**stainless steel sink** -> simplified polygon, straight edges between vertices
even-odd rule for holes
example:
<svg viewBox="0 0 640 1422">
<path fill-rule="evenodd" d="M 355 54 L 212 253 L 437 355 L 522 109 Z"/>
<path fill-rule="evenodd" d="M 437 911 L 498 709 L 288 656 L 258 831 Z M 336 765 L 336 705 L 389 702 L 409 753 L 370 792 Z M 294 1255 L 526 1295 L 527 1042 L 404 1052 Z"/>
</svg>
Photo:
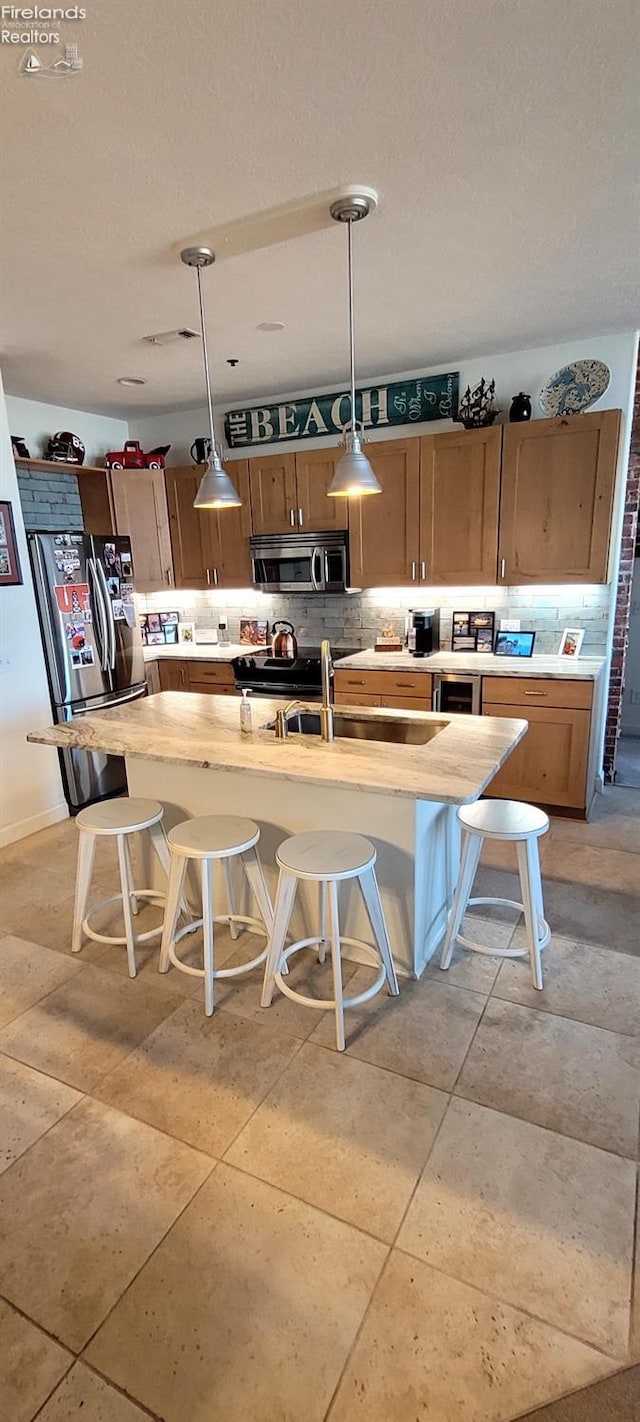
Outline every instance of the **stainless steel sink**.
<svg viewBox="0 0 640 1422">
<path fill-rule="evenodd" d="M 412 745 L 424 745 L 434 738 L 449 723 L 445 720 L 429 721 L 403 719 L 399 717 L 390 718 L 349 715 L 334 711 L 334 738 L 349 738 L 368 741 Z M 321 732 L 320 712 L 310 711 L 290 712 L 287 717 L 288 732 L 319 736 Z M 273 729 L 273 722 L 266 729 Z"/>
</svg>

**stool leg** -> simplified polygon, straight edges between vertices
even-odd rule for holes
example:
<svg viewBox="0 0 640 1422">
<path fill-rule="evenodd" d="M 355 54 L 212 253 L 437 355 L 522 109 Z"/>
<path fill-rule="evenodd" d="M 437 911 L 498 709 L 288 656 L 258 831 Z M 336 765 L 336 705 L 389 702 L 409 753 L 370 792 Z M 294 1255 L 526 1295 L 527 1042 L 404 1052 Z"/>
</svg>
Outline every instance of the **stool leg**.
<svg viewBox="0 0 640 1422">
<path fill-rule="evenodd" d="M 204 959 L 205 1015 L 211 1016 L 214 1009 L 214 937 L 212 887 L 212 862 L 208 859 L 202 859 L 202 897 L 203 919 Z"/>
<path fill-rule="evenodd" d="M 132 868 L 130 849 L 127 836 L 123 838 L 124 851 L 127 864 L 128 879 L 131 891 L 134 889 L 134 882 Z M 130 893 L 131 914 L 137 915 L 139 911 L 139 903 L 134 893 Z"/>
<path fill-rule="evenodd" d="M 318 951 L 318 960 L 320 964 L 324 964 L 326 958 L 327 936 L 327 895 L 328 887 L 326 881 L 322 881 L 319 886 L 320 890 L 320 941 Z"/>
<path fill-rule="evenodd" d="M 229 929 L 232 940 L 237 940 L 239 933 L 239 928 L 232 916 L 236 911 L 233 881 L 232 866 L 232 862 L 230 858 L 223 859 L 223 871 L 225 879 L 229 918 Z"/>
<path fill-rule="evenodd" d="M 126 843 L 124 834 L 117 834 L 117 844 L 121 884 L 123 912 L 125 929 L 129 975 L 132 979 L 136 976 L 135 944 L 135 938 L 132 919 L 131 894 L 131 883 L 129 875 L 129 863 Z"/>
<path fill-rule="evenodd" d="M 537 841 L 526 840 L 517 842 L 518 865 L 524 909 L 533 984 L 536 989 L 541 990 L 543 986 L 541 959 L 539 944 L 539 927 L 536 882 Z"/>
<path fill-rule="evenodd" d="M 336 1042 L 338 1051 L 345 1051 L 344 1013 L 341 962 L 341 952 L 338 909 L 338 893 L 337 884 L 335 880 L 327 883 L 333 981 L 334 991 L 336 1029 Z"/>
<path fill-rule="evenodd" d="M 171 856 L 163 825 L 159 822 L 149 827 L 149 834 L 158 860 L 168 883 L 170 878 L 171 866 Z M 179 908 L 185 920 L 185 924 L 189 922 L 192 916 L 186 896 L 181 890 L 179 902 Z M 186 871 L 186 861 L 183 861 L 183 866 Z M 184 882 L 184 873 L 180 882 Z"/>
<path fill-rule="evenodd" d="M 478 866 L 483 842 L 482 837 L 463 831 L 459 873 L 440 961 L 440 968 L 444 970 L 449 968 L 457 937 L 460 931 Z"/>
<path fill-rule="evenodd" d="M 258 905 L 259 911 L 268 932 L 272 930 L 274 913 L 260 858 L 255 847 L 242 854 L 242 861 L 246 877 L 254 897 Z"/>
<path fill-rule="evenodd" d="M 72 936 L 72 952 L 76 953 L 82 950 L 82 925 L 86 915 L 96 847 L 96 836 L 86 831 L 80 830 L 79 835 L 78 855 Z"/>
<path fill-rule="evenodd" d="M 390 994 L 394 996 L 399 995 L 399 988 L 393 962 L 389 938 L 375 870 L 371 868 L 359 876 L 359 882 L 381 959 L 384 964 L 387 982 Z"/>
<path fill-rule="evenodd" d="M 266 1008 L 271 1005 L 275 983 L 275 974 L 279 967 L 282 953 L 285 947 L 286 937 L 293 908 L 297 884 L 295 877 L 286 873 L 281 870 L 279 876 L 271 934 L 268 947 L 260 1006 Z"/>
<path fill-rule="evenodd" d="M 159 961 L 159 971 L 165 974 L 170 968 L 170 947 L 174 939 L 175 935 L 182 896 L 182 890 L 187 867 L 187 860 L 183 856 L 172 855 L 168 868 L 168 884 Z"/>
</svg>

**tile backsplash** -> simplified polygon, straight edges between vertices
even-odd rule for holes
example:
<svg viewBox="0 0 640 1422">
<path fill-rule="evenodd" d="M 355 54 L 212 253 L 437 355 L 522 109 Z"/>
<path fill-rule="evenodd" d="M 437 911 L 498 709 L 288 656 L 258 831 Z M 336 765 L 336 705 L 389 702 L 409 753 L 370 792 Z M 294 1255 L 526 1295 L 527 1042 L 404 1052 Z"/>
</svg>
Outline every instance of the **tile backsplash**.
<svg viewBox="0 0 640 1422">
<path fill-rule="evenodd" d="M 226 591 L 165 591 L 137 597 L 139 612 L 178 609 L 182 620 L 194 622 L 197 627 L 217 627 L 220 612 L 228 617 L 228 641 L 238 642 L 240 617 L 265 618 L 270 622 L 285 617 L 293 623 L 300 646 L 316 646 L 327 636 L 335 649 L 372 647 L 384 626 L 391 625 L 402 636 L 406 609 L 410 607 L 440 607 L 440 643 L 443 650 L 451 647 L 451 627 L 453 610 L 495 610 L 497 627 L 501 618 L 521 618 L 521 628 L 537 632 L 535 651 L 546 655 L 557 652 L 564 627 L 585 628 L 583 655 L 605 655 L 611 591 L 607 585 L 538 586 L 534 589 L 526 586 L 466 588 L 381 588 L 348 595 L 323 596 L 304 594 L 268 595 L 249 589 Z"/>
</svg>

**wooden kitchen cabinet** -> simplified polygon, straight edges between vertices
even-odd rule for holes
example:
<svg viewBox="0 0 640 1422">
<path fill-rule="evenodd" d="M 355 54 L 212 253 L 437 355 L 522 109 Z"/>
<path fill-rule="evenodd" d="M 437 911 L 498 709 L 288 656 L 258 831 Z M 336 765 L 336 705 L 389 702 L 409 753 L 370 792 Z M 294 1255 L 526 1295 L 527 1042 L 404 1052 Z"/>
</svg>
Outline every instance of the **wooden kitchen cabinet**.
<svg viewBox="0 0 640 1422">
<path fill-rule="evenodd" d="M 417 437 L 366 445 L 366 454 L 382 487 L 382 493 L 351 500 L 349 512 L 351 583 L 355 587 L 404 586 L 419 578 L 419 497 L 420 441 Z"/>
<path fill-rule="evenodd" d="M 468 431 L 460 430 L 421 438 L 420 444 L 420 536 L 419 559 L 420 581 L 429 585 L 475 585 L 495 583 L 497 575 L 501 450 L 502 436 L 501 427 Z"/>
<path fill-rule="evenodd" d="M 327 491 L 342 451 L 341 447 L 256 458 L 248 461 L 251 496 L 252 525 L 254 534 L 329 531 L 347 528 L 348 512 L 345 500 L 328 498 Z"/>
<path fill-rule="evenodd" d="M 291 452 L 269 456 L 252 458 L 248 461 L 251 507 L 252 528 L 255 535 L 291 532 L 297 528 L 297 497 L 295 457 Z"/>
<path fill-rule="evenodd" d="M 432 700 L 432 675 L 424 672 L 396 672 L 388 670 L 360 670 L 336 668 L 334 675 L 334 687 L 336 704 L 367 705 L 376 705 L 393 709 L 431 710 Z"/>
<path fill-rule="evenodd" d="M 143 593 L 173 586 L 173 568 L 164 470 L 111 470 L 111 484 L 117 534 L 130 537 L 132 550 L 135 590 Z"/>
<path fill-rule="evenodd" d="M 499 577 L 500 583 L 602 583 L 607 581 L 608 555 L 621 411 L 604 411 L 504 426 L 500 520 Z"/>
<path fill-rule="evenodd" d="M 241 507 L 224 509 L 196 509 L 193 505 L 203 470 L 197 466 L 169 469 L 165 473 L 175 586 L 195 589 L 211 587 L 249 587 L 252 580 L 249 544 L 251 525 L 247 460 L 240 460 L 230 465 L 230 472 L 242 501 Z"/>
<path fill-rule="evenodd" d="M 483 682 L 483 714 L 527 720 L 530 728 L 486 791 L 487 795 L 526 801 L 585 812 L 587 797 L 587 779 L 593 687 L 590 682 L 533 678 L 484 677 Z"/>
<path fill-rule="evenodd" d="M 174 658 L 160 659 L 158 661 L 160 690 L 165 691 L 180 691 L 187 690 L 187 664 L 186 660 Z"/>
</svg>

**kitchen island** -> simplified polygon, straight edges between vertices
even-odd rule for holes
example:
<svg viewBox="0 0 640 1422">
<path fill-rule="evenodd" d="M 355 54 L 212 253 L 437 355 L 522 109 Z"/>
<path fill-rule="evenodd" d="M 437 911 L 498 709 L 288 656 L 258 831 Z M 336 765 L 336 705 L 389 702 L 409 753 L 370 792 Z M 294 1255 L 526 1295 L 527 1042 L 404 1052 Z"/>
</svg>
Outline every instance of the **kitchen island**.
<svg viewBox="0 0 640 1422">
<path fill-rule="evenodd" d="M 239 703 L 235 698 L 168 691 L 132 704 L 89 714 L 73 722 L 32 732 L 27 739 L 34 744 L 104 751 L 125 756 L 129 794 L 159 799 L 166 807 L 167 828 L 188 816 L 216 813 L 242 814 L 257 820 L 261 829 L 260 851 L 271 890 L 275 887 L 275 851 L 284 837 L 314 828 L 351 830 L 370 837 L 378 851 L 377 871 L 396 965 L 401 973 L 419 975 L 441 941 L 457 875 L 458 849 L 457 806 L 478 799 L 526 732 L 527 721 L 519 719 L 464 716 L 446 717 L 427 712 L 397 712 L 341 708 L 341 716 L 366 722 L 367 739 L 337 736 L 333 743 L 293 732 L 278 741 L 271 726 L 281 700 L 253 699 L 253 733 L 246 737 L 239 732 Z M 345 936 L 368 938 L 368 927 L 356 889 L 345 884 L 342 923 Z M 303 893 L 299 897 L 293 928 L 297 937 L 309 935 L 316 902 Z M 388 741 L 388 736 L 427 738 L 422 745 Z M 371 739 L 377 721 L 386 741 Z"/>
</svg>

